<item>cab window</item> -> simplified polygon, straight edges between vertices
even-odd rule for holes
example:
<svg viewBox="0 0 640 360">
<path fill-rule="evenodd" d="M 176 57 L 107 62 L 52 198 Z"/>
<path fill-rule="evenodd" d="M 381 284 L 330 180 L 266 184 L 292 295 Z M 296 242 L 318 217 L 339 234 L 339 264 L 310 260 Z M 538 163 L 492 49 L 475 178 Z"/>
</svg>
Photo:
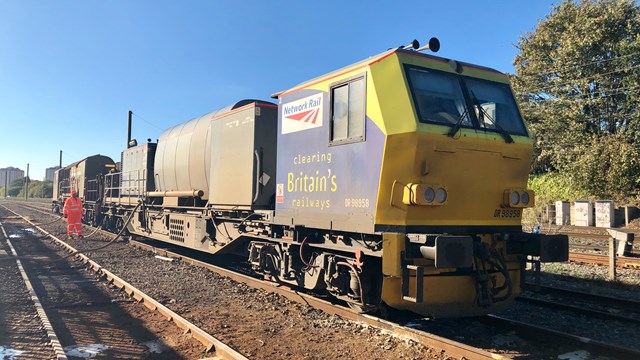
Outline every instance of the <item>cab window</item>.
<svg viewBox="0 0 640 360">
<path fill-rule="evenodd" d="M 423 69 L 413 68 L 409 68 L 408 74 L 418 112 L 420 122 L 427 123 L 439 123 L 451 125 L 456 124 L 464 126 L 472 126 L 471 118 L 466 110 L 467 108 L 458 78 L 450 74 Z"/>
<path fill-rule="evenodd" d="M 526 131 L 523 122 L 509 86 L 505 84 L 478 79 L 468 78 L 464 80 L 469 91 L 469 95 L 474 106 L 474 111 L 479 120 L 479 127 L 485 129 L 494 130 L 498 126 L 508 133 L 526 136 Z"/>
<path fill-rule="evenodd" d="M 338 144 L 352 142 L 363 141 L 365 136 L 365 79 L 362 77 L 338 84 L 331 88 L 331 133 L 330 140 L 331 144 Z"/>
</svg>

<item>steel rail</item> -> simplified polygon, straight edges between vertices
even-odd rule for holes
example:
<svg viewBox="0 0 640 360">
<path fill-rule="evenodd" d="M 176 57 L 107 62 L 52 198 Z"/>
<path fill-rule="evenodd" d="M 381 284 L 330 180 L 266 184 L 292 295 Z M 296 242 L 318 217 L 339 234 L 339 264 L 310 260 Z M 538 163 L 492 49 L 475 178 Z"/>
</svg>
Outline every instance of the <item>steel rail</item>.
<svg viewBox="0 0 640 360">
<path fill-rule="evenodd" d="M 582 291 L 556 287 L 526 283 L 524 289 L 534 292 L 546 294 L 575 297 L 585 300 L 596 302 L 601 304 L 605 304 L 610 307 L 627 311 L 640 313 L 640 301 L 619 298 Z"/>
<path fill-rule="evenodd" d="M 570 342 L 575 344 L 576 347 L 584 347 L 594 352 L 610 357 L 622 359 L 636 359 L 640 358 L 640 351 L 633 349 L 614 345 L 598 341 L 585 337 L 569 334 L 543 327 L 529 324 L 495 315 L 488 315 L 479 319 L 483 323 L 503 328 L 508 328 L 518 333 L 526 335 L 532 338 L 536 338 L 542 341 L 556 342 L 560 339 L 566 343 Z"/>
<path fill-rule="evenodd" d="M 10 212 L 18 216 L 41 232 L 55 241 L 67 251 L 86 264 L 96 273 L 131 296 L 151 310 L 156 311 L 162 315 L 168 320 L 173 322 L 187 333 L 190 333 L 192 337 L 201 342 L 205 347 L 207 352 L 214 351 L 217 355 L 223 359 L 244 360 L 249 360 L 241 354 L 204 331 L 155 300 L 130 284 L 104 268 L 65 242 L 61 240 L 14 211 L 1 204 L 0 205 Z"/>
<path fill-rule="evenodd" d="M 608 255 L 603 255 L 586 253 L 570 252 L 569 255 L 569 262 L 579 262 L 599 265 L 608 266 L 609 264 L 609 260 Z M 620 256 L 616 256 L 616 267 L 621 268 L 625 268 L 640 269 L 640 258 Z"/>
<path fill-rule="evenodd" d="M 0 229 L 5 238 L 8 245 L 16 259 L 17 266 L 30 297 L 34 304 L 38 317 L 39 317 L 54 352 L 57 360 L 66 360 L 68 359 L 49 318 L 47 315 L 35 289 L 31 283 L 27 274 L 19 258 L 18 254 L 10 240 L 9 236 L 6 232 L 2 223 L 0 223 Z"/>
<path fill-rule="evenodd" d="M 33 204 L 27 204 L 23 202 L 16 202 L 17 205 L 22 206 L 30 210 L 54 217 L 58 217 L 59 216 L 38 206 L 34 206 Z M 113 235 L 113 233 L 98 227 L 95 227 L 91 225 L 83 223 L 83 227 L 84 226 L 93 230 L 93 231 L 108 237 Z M 42 224 L 37 224 L 40 225 Z"/>
<path fill-rule="evenodd" d="M 522 295 L 514 300 L 517 301 L 550 308 L 555 309 L 565 310 L 590 316 L 595 318 L 599 318 L 605 320 L 614 320 L 636 324 L 640 324 L 640 319 L 603 311 L 586 307 L 583 307 L 545 299 L 540 299 Z"/>
<path fill-rule="evenodd" d="M 207 269 L 236 281 L 252 287 L 281 295 L 294 302 L 305 304 L 332 315 L 336 315 L 349 320 L 366 324 L 370 326 L 395 333 L 399 337 L 410 340 L 435 349 L 446 351 L 449 356 L 472 359 L 508 359 L 509 357 L 493 353 L 445 338 L 432 334 L 409 328 L 372 316 L 364 314 L 360 314 L 349 308 L 337 305 L 310 295 L 293 290 L 286 286 L 264 280 L 261 280 L 220 267 L 206 262 L 191 258 L 185 255 L 165 249 L 158 248 L 146 243 L 134 240 L 129 240 L 131 245 L 154 253 L 161 256 L 178 259 L 189 264 Z"/>
<path fill-rule="evenodd" d="M 474 359 L 508 359 L 509 357 L 493 353 L 445 338 L 406 327 L 378 318 L 364 314 L 360 314 L 347 307 L 339 306 L 324 300 L 293 290 L 288 287 L 279 284 L 257 279 L 241 274 L 174 252 L 165 249 L 161 249 L 139 241 L 129 240 L 130 245 L 167 257 L 179 259 L 187 263 L 207 269 L 238 282 L 243 283 L 252 287 L 281 295 L 294 302 L 306 304 L 329 314 L 336 315 L 349 320 L 366 324 L 370 326 L 395 333 L 399 337 L 416 342 L 429 347 L 444 351 L 455 357 Z M 47 214 L 47 212 L 27 206 L 33 210 Z M 114 282 L 117 286 L 122 287 Z"/>
</svg>

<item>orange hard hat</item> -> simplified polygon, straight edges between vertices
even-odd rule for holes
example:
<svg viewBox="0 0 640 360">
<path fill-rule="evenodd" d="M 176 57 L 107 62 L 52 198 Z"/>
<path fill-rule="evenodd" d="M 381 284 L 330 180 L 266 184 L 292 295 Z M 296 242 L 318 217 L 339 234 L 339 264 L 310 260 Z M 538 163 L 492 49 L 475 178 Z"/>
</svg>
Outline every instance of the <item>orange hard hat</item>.
<svg viewBox="0 0 640 360">
<path fill-rule="evenodd" d="M 73 189 L 72 191 L 71 189 L 71 194 L 77 194 L 77 190 Z"/>
</svg>

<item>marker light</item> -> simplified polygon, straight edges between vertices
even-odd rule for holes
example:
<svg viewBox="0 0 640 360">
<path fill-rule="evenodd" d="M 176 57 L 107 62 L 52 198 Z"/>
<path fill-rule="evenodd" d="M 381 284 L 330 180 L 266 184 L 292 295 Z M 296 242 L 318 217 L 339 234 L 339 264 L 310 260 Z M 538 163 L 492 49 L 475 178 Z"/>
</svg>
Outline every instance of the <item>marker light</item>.
<svg viewBox="0 0 640 360">
<path fill-rule="evenodd" d="M 417 184 L 411 183 L 404 186 L 403 203 L 407 205 L 417 205 L 438 206 L 445 205 L 448 197 L 448 194 L 445 187 L 439 185 L 423 184 Z"/>
<path fill-rule="evenodd" d="M 518 204 L 520 201 L 520 196 L 518 192 L 516 191 L 514 191 L 511 193 L 510 200 L 512 206 L 518 205 Z"/>
<path fill-rule="evenodd" d="M 534 206 L 535 194 L 532 190 L 516 189 L 508 189 L 503 191 L 503 196 L 502 207 L 522 208 Z"/>
<path fill-rule="evenodd" d="M 436 196 L 436 193 L 432 187 L 427 187 L 424 191 L 424 200 L 428 203 L 432 203 L 434 200 Z"/>
</svg>

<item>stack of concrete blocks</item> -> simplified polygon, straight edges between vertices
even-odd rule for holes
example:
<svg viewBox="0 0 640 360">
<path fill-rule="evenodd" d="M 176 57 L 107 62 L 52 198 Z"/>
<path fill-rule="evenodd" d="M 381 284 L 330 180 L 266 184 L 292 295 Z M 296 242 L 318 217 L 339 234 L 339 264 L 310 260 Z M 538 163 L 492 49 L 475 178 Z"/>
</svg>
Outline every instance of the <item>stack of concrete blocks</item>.
<svg viewBox="0 0 640 360">
<path fill-rule="evenodd" d="M 587 200 L 574 201 L 574 220 L 573 225 L 578 226 L 594 226 L 593 205 L 591 201 Z"/>
<path fill-rule="evenodd" d="M 556 225 L 570 225 L 570 203 L 562 201 L 556 201 L 555 206 L 555 221 Z"/>
<path fill-rule="evenodd" d="M 543 218 L 541 222 L 544 222 L 545 220 L 550 224 L 555 224 L 556 220 L 555 204 L 548 204 L 546 207 L 545 212 L 546 210 L 545 214 L 546 218 Z"/>
<path fill-rule="evenodd" d="M 614 202 L 610 200 L 599 200 L 595 202 L 595 226 L 597 227 L 610 228 L 614 226 L 615 219 L 614 212 Z"/>
</svg>

